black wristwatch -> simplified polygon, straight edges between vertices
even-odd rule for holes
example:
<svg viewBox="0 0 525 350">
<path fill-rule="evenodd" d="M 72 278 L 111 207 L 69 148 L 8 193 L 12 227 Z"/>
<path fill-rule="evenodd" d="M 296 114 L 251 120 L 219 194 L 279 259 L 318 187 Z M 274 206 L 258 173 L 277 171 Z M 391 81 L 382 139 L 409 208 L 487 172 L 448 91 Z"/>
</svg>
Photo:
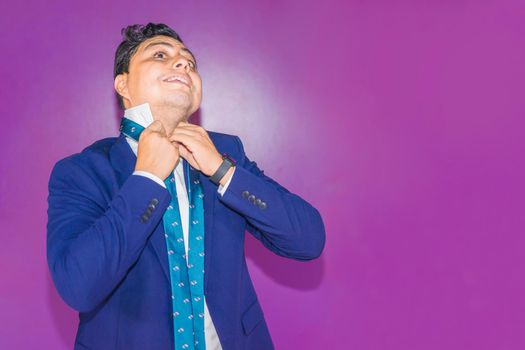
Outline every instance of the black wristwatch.
<svg viewBox="0 0 525 350">
<path fill-rule="evenodd" d="M 215 173 L 209 178 L 214 184 L 219 185 L 221 180 L 231 167 L 234 167 L 236 163 L 227 153 L 223 153 L 222 157 L 223 161 Z"/>
</svg>

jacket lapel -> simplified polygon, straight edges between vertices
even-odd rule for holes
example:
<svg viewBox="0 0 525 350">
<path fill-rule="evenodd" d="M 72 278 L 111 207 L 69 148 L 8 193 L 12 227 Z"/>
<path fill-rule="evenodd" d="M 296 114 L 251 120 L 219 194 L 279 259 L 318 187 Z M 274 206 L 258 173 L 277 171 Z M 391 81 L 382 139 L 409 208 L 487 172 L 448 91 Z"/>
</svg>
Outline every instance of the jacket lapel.
<svg viewBox="0 0 525 350">
<path fill-rule="evenodd" d="M 121 135 L 117 139 L 115 143 L 111 148 L 109 152 L 110 157 L 110 161 L 114 170 L 116 174 L 119 189 L 127 179 L 132 173 L 137 159 L 135 155 L 127 142 L 125 136 Z"/>
</svg>

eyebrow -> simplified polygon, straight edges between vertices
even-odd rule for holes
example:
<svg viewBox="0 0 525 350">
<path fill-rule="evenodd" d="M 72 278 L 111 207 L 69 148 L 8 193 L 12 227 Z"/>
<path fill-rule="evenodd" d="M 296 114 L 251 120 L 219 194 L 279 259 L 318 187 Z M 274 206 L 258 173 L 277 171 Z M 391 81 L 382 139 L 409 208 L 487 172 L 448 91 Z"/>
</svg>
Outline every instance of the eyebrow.
<svg viewBox="0 0 525 350">
<path fill-rule="evenodd" d="M 150 43 L 144 48 L 143 52 L 147 51 L 149 49 L 154 46 L 160 45 L 163 46 L 167 46 L 173 49 L 174 49 L 174 47 L 171 43 L 162 41 L 160 42 L 154 42 Z M 195 64 L 196 65 L 197 65 L 195 57 L 192 52 L 188 49 L 184 47 L 183 47 L 178 50 L 189 54 L 193 60 Z"/>
</svg>

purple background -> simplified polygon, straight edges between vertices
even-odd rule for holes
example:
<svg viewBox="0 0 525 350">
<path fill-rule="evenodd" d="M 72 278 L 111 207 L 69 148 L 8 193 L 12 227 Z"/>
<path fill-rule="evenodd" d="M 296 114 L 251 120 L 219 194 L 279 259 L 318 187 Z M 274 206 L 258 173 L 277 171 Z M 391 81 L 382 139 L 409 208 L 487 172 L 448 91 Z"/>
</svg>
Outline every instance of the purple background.
<svg viewBox="0 0 525 350">
<path fill-rule="evenodd" d="M 55 162 L 100 138 L 117 135 L 119 112 L 113 96 L 112 66 L 121 28 L 131 23 L 164 22 L 174 27 L 197 56 L 204 83 L 203 107 L 195 119 L 207 129 L 240 135 L 249 156 L 270 176 L 311 203 L 324 215 L 328 241 L 322 258 L 306 263 L 279 258 L 253 239 L 246 241 L 250 270 L 277 349 L 525 349 L 524 212 L 524 151 L 525 11 L 524 1 L 330 1 L 287 1 L 173 2 L 89 1 L 84 2 L 16 1 L 1 3 L 1 71 L 0 208 L 1 231 L 0 256 L 0 349 L 70 349 L 74 341 L 78 315 L 61 301 L 49 278 L 45 253 L 48 177 Z"/>
</svg>

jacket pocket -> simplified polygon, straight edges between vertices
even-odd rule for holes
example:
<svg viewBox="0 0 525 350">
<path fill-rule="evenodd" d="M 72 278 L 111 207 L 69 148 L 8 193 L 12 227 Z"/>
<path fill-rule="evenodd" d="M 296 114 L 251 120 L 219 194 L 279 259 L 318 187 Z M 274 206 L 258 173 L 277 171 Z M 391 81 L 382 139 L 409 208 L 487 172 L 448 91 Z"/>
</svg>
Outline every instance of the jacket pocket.
<svg viewBox="0 0 525 350">
<path fill-rule="evenodd" d="M 253 330 L 264 318 L 263 312 L 259 303 L 256 299 L 255 302 L 250 305 L 242 314 L 242 324 L 245 335 L 249 335 Z"/>
</svg>

